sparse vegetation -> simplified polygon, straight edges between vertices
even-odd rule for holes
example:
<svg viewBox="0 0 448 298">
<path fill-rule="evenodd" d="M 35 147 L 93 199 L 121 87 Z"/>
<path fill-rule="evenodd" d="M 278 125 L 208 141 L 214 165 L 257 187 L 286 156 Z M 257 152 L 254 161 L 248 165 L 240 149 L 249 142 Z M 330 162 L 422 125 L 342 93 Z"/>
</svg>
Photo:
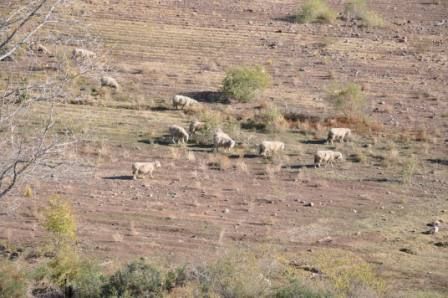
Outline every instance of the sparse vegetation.
<svg viewBox="0 0 448 298">
<path fill-rule="evenodd" d="M 366 0 L 349 0 L 345 5 L 345 14 L 351 17 L 357 18 L 361 20 L 365 26 L 372 27 L 383 27 L 385 24 L 383 18 L 375 12 L 370 10 L 367 5 Z"/>
<path fill-rule="evenodd" d="M 402 182 L 407 185 L 411 183 L 414 175 L 416 171 L 418 164 L 416 157 L 414 155 L 410 157 L 405 159 L 404 159 L 402 167 L 401 176 L 402 174 Z"/>
<path fill-rule="evenodd" d="M 326 0 L 307 0 L 299 10 L 296 17 L 296 21 L 299 23 L 333 23 L 336 19 L 336 12 L 332 10 L 332 9 L 328 4 Z"/>
<path fill-rule="evenodd" d="M 359 117 L 363 113 L 367 103 L 361 88 L 358 84 L 352 83 L 340 84 L 336 83 L 331 86 L 327 91 L 327 97 L 330 104 L 334 106 L 335 110 L 341 113 L 347 117 Z"/>
<path fill-rule="evenodd" d="M 225 97 L 229 99 L 234 99 L 241 102 L 248 102 L 252 100 L 268 86 L 270 82 L 270 76 L 262 66 L 249 66 L 247 67 L 240 67 L 234 68 L 226 72 L 226 75 L 223 81 L 222 92 Z"/>
<path fill-rule="evenodd" d="M 51 197 L 48 202 L 48 206 L 44 212 L 44 222 L 43 224 L 47 231 L 57 238 L 61 240 L 70 240 L 72 241 L 76 239 L 76 225 L 71 204 L 67 200 L 55 195 Z"/>
<path fill-rule="evenodd" d="M 0 260 L 0 298 L 22 297 L 26 297 L 28 281 L 26 275 L 23 270 L 20 270 L 18 264 Z"/>
</svg>

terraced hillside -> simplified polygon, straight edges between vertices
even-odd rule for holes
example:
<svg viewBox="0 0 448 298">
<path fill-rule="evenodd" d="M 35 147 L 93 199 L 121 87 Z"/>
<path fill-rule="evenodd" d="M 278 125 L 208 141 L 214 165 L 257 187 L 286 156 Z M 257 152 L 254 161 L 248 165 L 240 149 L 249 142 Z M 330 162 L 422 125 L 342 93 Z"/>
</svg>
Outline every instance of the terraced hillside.
<svg viewBox="0 0 448 298">
<path fill-rule="evenodd" d="M 89 104 L 62 104 L 56 106 L 56 121 L 63 131 L 79 135 L 82 140 L 47 167 L 37 170 L 0 207 L 0 240 L 33 247 L 45 239 L 45 233 L 39 224 L 39 209 L 50 195 L 58 194 L 73 201 L 78 222 L 79 244 L 87 254 L 118 263 L 141 256 L 165 258 L 177 263 L 198 262 L 215 258 L 234 246 L 265 247 L 284 253 L 288 259 L 311 259 L 324 252 L 339 252 L 359 257 L 372 265 L 381 277 L 388 281 L 389 292 L 408 297 L 422 290 L 442 295 L 448 291 L 448 249 L 433 244 L 448 241 L 448 175 L 447 162 L 448 122 L 448 20 L 448 2 L 415 0 L 369 1 L 370 8 L 381 14 L 387 25 L 383 28 L 361 27 L 358 23 L 339 19 L 332 25 L 294 23 L 292 17 L 302 0 L 159 1 L 79 0 L 66 12 L 81 23 L 97 39 L 105 66 L 100 72 L 88 75 L 74 86 L 77 96 Z M 187 126 L 190 120 L 204 115 L 170 109 L 173 94 L 192 94 L 209 111 L 224 114 L 221 119 L 233 118 L 226 128 L 241 143 L 233 152 L 214 154 L 209 146 L 192 142 L 184 147 L 161 142 L 170 124 Z M 368 101 L 366 113 L 378 126 L 365 128 L 353 127 L 355 138 L 351 143 L 323 144 L 335 112 L 326 100 L 327 89 L 337 81 L 359 83 Z M 272 84 L 256 102 L 246 104 L 214 102 L 212 94 L 219 91 L 225 71 L 235 66 L 262 64 L 272 77 Z M 245 127 L 242 123 L 272 102 L 284 113 L 290 112 L 315 121 L 299 121 L 274 133 Z M 72 35 L 74 43 L 62 46 L 48 39 L 46 46 L 56 51 L 69 53 L 75 45 L 89 48 L 89 43 L 78 44 L 84 35 L 71 28 L 52 23 L 42 34 L 66 32 Z M 256 144 L 269 138 L 286 142 L 286 154 L 272 160 L 263 159 L 256 153 Z M 347 159 L 333 167 L 314 169 L 313 156 L 317 149 L 340 150 Z M 153 179 L 131 180 L 132 161 L 161 160 L 162 168 L 155 171 Z M 115 77 L 122 86 L 122 91 L 93 96 L 86 91 L 98 86 L 98 77 L 104 73 Z M 426 236 L 426 224 L 437 219 L 444 221 L 439 233 Z M 44 115 L 48 104 L 41 102 L 33 107 L 33 117 Z M 22 196 L 25 184 L 33 188 L 33 198 Z M 327 1 L 342 12 L 344 1 Z M 410 183 L 403 183 L 413 163 L 418 169 L 410 174 Z M 8 9 L 7 5 L 0 5 L 0 12 Z M 416 254 L 403 252 L 406 248 Z"/>
</svg>

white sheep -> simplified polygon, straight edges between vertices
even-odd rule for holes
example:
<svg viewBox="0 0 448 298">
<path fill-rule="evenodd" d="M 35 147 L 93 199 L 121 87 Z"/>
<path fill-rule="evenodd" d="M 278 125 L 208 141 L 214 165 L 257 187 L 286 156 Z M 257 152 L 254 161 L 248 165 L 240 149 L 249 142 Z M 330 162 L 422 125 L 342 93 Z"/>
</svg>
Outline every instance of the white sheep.
<svg viewBox="0 0 448 298">
<path fill-rule="evenodd" d="M 339 160 L 343 160 L 343 156 L 342 153 L 336 151 L 326 150 L 319 150 L 321 151 L 317 151 L 314 157 L 314 164 L 316 168 L 321 166 L 322 163 L 326 164 L 329 163 L 333 168 L 333 162 Z"/>
<path fill-rule="evenodd" d="M 117 89 L 117 91 L 120 87 L 117 81 L 113 78 L 109 76 L 102 76 L 100 82 L 101 80 L 101 86 L 105 86 Z"/>
<path fill-rule="evenodd" d="M 265 157 L 272 155 L 285 149 L 285 145 L 283 142 L 277 141 L 263 141 L 259 146 L 259 154 Z"/>
<path fill-rule="evenodd" d="M 228 150 L 232 149 L 235 145 L 236 144 L 234 140 L 228 135 L 221 130 L 222 129 L 217 129 L 214 134 L 213 138 L 214 142 L 214 150 L 217 151 L 219 147 L 222 147 Z"/>
<path fill-rule="evenodd" d="M 197 131 L 201 130 L 205 128 L 205 123 L 197 120 L 193 120 L 190 124 L 189 128 L 189 132 L 190 134 L 194 134 Z"/>
<path fill-rule="evenodd" d="M 172 139 L 172 142 L 175 143 L 180 141 L 182 143 L 188 142 L 189 138 L 189 135 L 183 127 L 177 125 L 173 125 L 169 127 L 169 132 Z"/>
<path fill-rule="evenodd" d="M 173 98 L 172 103 L 174 108 L 177 109 L 180 107 L 183 109 L 186 107 L 189 107 L 198 103 L 195 99 L 182 95 L 175 95 Z"/>
<path fill-rule="evenodd" d="M 332 145 L 334 140 L 338 140 L 341 142 L 342 142 L 351 137 L 351 129 L 347 128 L 331 128 L 328 134 L 327 142 L 330 142 Z"/>
<path fill-rule="evenodd" d="M 153 174 L 152 174 L 155 168 L 160 168 L 162 164 L 158 161 L 154 161 L 152 162 L 137 162 L 133 163 L 132 167 L 133 179 L 136 180 L 137 178 L 140 179 L 144 177 L 144 175 L 149 174 L 151 178 L 153 178 Z"/>
<path fill-rule="evenodd" d="M 82 58 L 80 59 L 92 58 L 96 58 L 96 53 L 93 52 L 89 50 L 80 48 L 74 48 L 72 52 L 72 57 L 75 59 Z"/>
</svg>

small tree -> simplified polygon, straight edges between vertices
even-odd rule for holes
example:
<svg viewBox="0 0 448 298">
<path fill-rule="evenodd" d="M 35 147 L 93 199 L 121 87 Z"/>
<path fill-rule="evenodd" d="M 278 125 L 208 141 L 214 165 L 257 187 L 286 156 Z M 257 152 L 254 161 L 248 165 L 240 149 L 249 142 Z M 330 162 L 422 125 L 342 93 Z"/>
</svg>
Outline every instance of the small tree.
<svg viewBox="0 0 448 298">
<path fill-rule="evenodd" d="M 44 212 L 44 226 L 48 232 L 55 236 L 58 241 L 70 240 L 72 241 L 76 239 L 76 225 L 71 205 L 68 201 L 63 199 L 58 196 L 52 196 L 49 200 L 48 206 Z"/>
<path fill-rule="evenodd" d="M 254 66 L 250 67 L 238 67 L 227 71 L 226 75 L 223 81 L 222 94 L 228 99 L 235 99 L 241 102 L 248 102 L 255 98 L 258 93 L 262 91 L 268 86 L 270 81 L 270 77 L 263 67 L 259 66 Z"/>
<path fill-rule="evenodd" d="M 363 112 L 366 106 L 366 101 L 364 95 L 360 86 L 354 83 L 349 83 L 345 84 L 336 84 L 330 87 L 328 91 L 328 98 L 329 102 L 333 105 L 336 110 L 342 113 L 347 117 L 354 117 L 362 115 Z"/>
</svg>

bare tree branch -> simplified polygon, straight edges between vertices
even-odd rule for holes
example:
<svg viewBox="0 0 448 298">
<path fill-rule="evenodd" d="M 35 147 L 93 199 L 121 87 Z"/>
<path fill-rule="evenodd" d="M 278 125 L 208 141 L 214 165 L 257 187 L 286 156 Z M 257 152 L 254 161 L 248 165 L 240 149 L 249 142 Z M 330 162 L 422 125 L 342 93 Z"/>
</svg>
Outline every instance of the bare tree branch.
<svg viewBox="0 0 448 298">
<path fill-rule="evenodd" d="M 47 14 L 43 20 L 29 33 L 20 41 L 15 44 L 11 49 L 4 54 L 0 56 L 0 61 L 1 61 L 12 55 L 20 46 L 29 41 L 30 38 L 38 31 L 48 22 L 56 7 L 60 4 L 62 0 L 58 0 L 49 10 Z M 13 38 L 22 27 L 25 26 L 42 7 L 49 0 L 42 0 L 38 6 L 23 20 L 15 30 L 13 30 L 11 34 L 0 44 L 0 50 L 5 47 L 9 43 L 10 43 Z"/>
</svg>

